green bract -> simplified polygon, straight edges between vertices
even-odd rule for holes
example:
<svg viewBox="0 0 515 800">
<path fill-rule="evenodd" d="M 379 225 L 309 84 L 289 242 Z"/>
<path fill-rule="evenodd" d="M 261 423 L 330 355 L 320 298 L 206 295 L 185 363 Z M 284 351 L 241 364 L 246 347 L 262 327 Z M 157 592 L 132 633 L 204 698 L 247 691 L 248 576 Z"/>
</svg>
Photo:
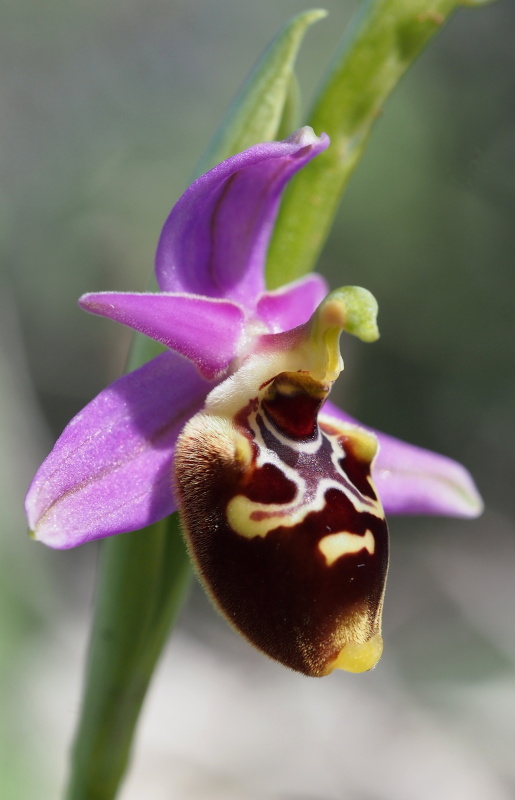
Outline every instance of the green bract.
<svg viewBox="0 0 515 800">
<path fill-rule="evenodd" d="M 327 15 L 326 11 L 318 9 L 304 12 L 293 18 L 269 45 L 250 74 L 228 110 L 223 122 L 197 167 L 196 173 L 200 175 L 227 158 L 248 148 L 257 143 L 286 137 L 294 129 L 288 129 L 288 121 L 295 113 L 297 102 L 297 88 L 293 70 L 296 57 L 305 34 L 310 26 Z"/>
<path fill-rule="evenodd" d="M 345 36 L 322 82 L 319 96 L 305 122 L 313 127 L 316 133 L 326 132 L 329 136 L 333 146 L 293 180 L 286 192 L 269 251 L 267 275 L 271 289 L 311 271 L 326 239 L 346 185 L 365 148 L 375 122 L 383 110 L 384 103 L 410 65 L 451 14 L 462 5 L 482 5 L 490 0 L 466 3 L 456 0 L 374 0 L 364 3 L 351 28 Z"/>
</svg>

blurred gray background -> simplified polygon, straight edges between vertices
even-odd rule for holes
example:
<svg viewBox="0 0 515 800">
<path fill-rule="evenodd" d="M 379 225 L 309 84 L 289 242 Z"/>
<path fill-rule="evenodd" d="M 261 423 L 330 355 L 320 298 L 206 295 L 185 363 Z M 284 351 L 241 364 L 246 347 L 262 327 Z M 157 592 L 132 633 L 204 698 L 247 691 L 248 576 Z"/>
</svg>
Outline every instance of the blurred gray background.
<svg viewBox="0 0 515 800">
<path fill-rule="evenodd" d="M 373 347 L 344 341 L 346 368 L 338 399 L 364 422 L 461 460 L 473 472 L 487 505 L 482 519 L 470 522 L 429 519 L 391 519 L 392 561 L 384 615 L 385 655 L 376 671 L 359 677 L 340 673 L 318 682 L 289 673 L 251 650 L 217 618 L 198 589 L 194 588 L 154 683 L 141 725 L 133 770 L 121 800 L 427 800 L 509 800 L 515 794 L 515 657 L 514 398 L 515 92 L 515 6 L 506 0 L 481 9 L 460 11 L 420 59 L 385 108 L 362 164 L 354 175 L 319 266 L 334 286 L 352 283 L 367 286 L 379 300 L 382 338 Z M 2 519 L 0 605 L 0 795 L 11 800 L 53 800 L 60 795 L 70 738 L 76 720 L 95 578 L 97 544 L 60 554 L 28 541 L 21 501 L 34 471 L 72 415 L 122 371 L 130 337 L 122 327 L 82 313 L 75 304 L 80 293 L 96 290 L 142 290 L 148 282 L 159 230 L 246 73 L 277 29 L 307 4 L 293 0 L 210 0 L 68 0 L 2 0 L 0 38 L 0 331 L 0 512 Z M 307 103 L 356 3 L 325 2 L 331 16 L 309 32 L 299 60 L 299 75 Z"/>
</svg>

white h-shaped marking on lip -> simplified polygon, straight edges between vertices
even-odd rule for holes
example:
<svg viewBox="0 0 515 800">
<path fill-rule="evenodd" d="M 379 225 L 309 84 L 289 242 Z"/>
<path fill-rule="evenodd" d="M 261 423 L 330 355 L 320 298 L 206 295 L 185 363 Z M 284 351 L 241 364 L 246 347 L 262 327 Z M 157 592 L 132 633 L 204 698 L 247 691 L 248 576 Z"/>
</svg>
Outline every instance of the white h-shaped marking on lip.
<svg viewBox="0 0 515 800">
<path fill-rule="evenodd" d="M 327 566 L 331 566 L 336 560 L 345 555 L 358 553 L 361 549 L 366 549 L 371 556 L 375 551 L 375 540 L 371 531 L 368 528 L 364 536 L 345 531 L 330 534 L 324 537 L 319 541 L 318 548 L 325 557 Z"/>
</svg>

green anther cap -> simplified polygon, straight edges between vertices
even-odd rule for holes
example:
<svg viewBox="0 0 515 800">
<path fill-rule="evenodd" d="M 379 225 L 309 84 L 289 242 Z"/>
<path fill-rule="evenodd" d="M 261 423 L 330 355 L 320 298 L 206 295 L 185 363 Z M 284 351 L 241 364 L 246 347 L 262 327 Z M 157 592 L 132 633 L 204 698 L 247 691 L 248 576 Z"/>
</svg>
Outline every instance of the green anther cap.
<svg viewBox="0 0 515 800">
<path fill-rule="evenodd" d="M 378 304 L 374 296 L 365 288 L 353 286 L 348 286 L 336 290 L 329 295 L 326 301 L 332 298 L 339 301 L 345 307 L 345 318 L 343 330 L 357 337 L 365 342 L 375 342 L 379 337 L 379 331 L 377 325 Z"/>
<path fill-rule="evenodd" d="M 379 336 L 376 320 L 379 306 L 372 294 L 366 289 L 351 286 L 340 288 L 330 293 L 320 305 L 310 320 L 308 344 L 309 360 L 309 369 L 315 379 L 332 382 L 336 379 L 343 368 L 339 345 L 340 336 L 342 331 L 352 334 L 366 342 L 374 342 Z"/>
</svg>

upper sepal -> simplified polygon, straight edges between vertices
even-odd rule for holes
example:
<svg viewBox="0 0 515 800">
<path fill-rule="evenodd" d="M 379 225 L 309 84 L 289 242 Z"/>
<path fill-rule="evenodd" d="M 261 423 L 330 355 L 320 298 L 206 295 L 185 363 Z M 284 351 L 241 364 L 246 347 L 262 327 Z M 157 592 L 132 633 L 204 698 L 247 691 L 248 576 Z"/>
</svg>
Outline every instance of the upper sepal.
<svg viewBox="0 0 515 800">
<path fill-rule="evenodd" d="M 196 180 L 182 196 L 172 210 L 163 228 L 156 253 L 156 278 L 161 291 L 187 293 L 235 300 L 248 308 L 254 308 L 257 299 L 264 291 L 264 262 L 282 191 L 290 178 L 309 161 L 329 145 L 326 135 L 316 136 L 311 128 L 304 127 L 282 142 L 268 142 L 256 145 L 226 160 Z"/>
</svg>

